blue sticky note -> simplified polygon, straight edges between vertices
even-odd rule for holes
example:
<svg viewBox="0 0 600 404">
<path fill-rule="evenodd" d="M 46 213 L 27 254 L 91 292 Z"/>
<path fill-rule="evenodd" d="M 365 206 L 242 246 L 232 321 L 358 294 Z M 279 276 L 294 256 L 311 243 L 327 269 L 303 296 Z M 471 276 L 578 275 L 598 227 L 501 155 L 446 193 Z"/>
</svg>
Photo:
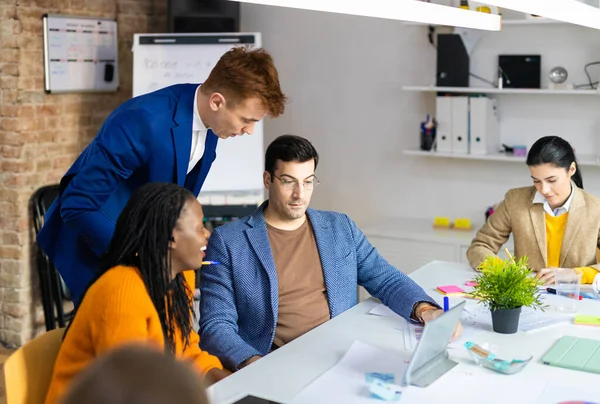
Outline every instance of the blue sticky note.
<svg viewBox="0 0 600 404">
<path fill-rule="evenodd" d="M 369 390 L 371 394 L 371 397 L 385 401 L 398 401 L 401 396 L 401 391 L 399 387 L 391 383 L 385 383 L 380 380 L 376 380 L 370 384 Z"/>
<path fill-rule="evenodd" d="M 365 373 L 365 379 L 366 383 L 371 383 L 375 381 L 375 380 L 379 380 L 386 383 L 394 383 L 395 381 L 395 375 L 392 373 L 366 372 L 368 373 Z"/>
</svg>

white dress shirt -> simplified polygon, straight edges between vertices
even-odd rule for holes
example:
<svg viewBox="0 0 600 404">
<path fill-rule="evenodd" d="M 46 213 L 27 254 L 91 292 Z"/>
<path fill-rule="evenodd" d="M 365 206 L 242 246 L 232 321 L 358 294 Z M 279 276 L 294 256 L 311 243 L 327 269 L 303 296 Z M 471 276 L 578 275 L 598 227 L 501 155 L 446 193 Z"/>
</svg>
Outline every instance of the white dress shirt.
<svg viewBox="0 0 600 404">
<path fill-rule="evenodd" d="M 200 86 L 199 85 L 195 92 L 194 103 L 194 107 L 192 129 L 192 140 L 190 158 L 187 173 L 189 173 L 200 160 L 203 156 L 208 129 L 203 123 L 198 112 L 198 94 Z"/>
<path fill-rule="evenodd" d="M 544 196 L 540 192 L 536 192 L 535 197 L 534 195 L 533 203 L 542 203 L 544 207 L 545 212 L 549 214 L 550 216 L 557 217 L 569 211 L 570 205 L 574 194 L 573 189 L 575 185 L 571 182 L 571 192 L 569 197 L 565 203 L 560 207 L 553 210 Z"/>
</svg>

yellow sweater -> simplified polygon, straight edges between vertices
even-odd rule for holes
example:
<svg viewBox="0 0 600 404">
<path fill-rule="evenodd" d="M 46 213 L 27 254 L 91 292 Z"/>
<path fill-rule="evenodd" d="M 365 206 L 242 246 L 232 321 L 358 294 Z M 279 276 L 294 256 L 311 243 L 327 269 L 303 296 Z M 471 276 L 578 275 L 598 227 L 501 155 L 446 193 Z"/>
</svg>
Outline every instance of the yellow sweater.
<svg viewBox="0 0 600 404">
<path fill-rule="evenodd" d="M 560 253 L 568 216 L 568 212 L 556 217 L 554 217 L 545 212 L 547 252 L 547 267 L 559 267 L 560 263 Z M 583 272 L 582 281 L 583 284 L 589 284 L 593 282 L 594 278 L 598 272 L 594 267 L 578 267 Z"/>
<path fill-rule="evenodd" d="M 46 404 L 55 404 L 67 390 L 72 379 L 96 358 L 111 349 L 132 342 L 141 342 L 160 349 L 164 349 L 164 337 L 159 317 L 137 268 L 119 266 L 109 270 L 92 285 L 84 297 L 73 322 L 61 346 L 55 365 L 52 379 L 46 399 Z M 192 361 L 202 375 L 214 368 L 223 369 L 219 359 L 199 349 L 199 335 L 193 331 L 189 337 L 190 344 L 185 350 L 180 330 L 176 329 L 176 354 L 179 358 Z M 187 271 L 183 274 L 192 291 L 195 285 L 195 271 Z"/>
</svg>

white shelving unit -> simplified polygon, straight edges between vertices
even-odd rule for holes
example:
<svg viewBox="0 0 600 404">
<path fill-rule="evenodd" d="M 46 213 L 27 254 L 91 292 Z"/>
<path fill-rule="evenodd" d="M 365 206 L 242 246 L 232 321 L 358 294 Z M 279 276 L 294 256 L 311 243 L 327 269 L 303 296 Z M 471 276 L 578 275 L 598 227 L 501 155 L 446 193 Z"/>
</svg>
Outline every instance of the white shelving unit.
<svg viewBox="0 0 600 404">
<path fill-rule="evenodd" d="M 441 93 L 473 95 L 478 94 L 487 95 L 491 98 L 498 98 L 501 104 L 500 108 L 513 102 L 518 102 L 520 106 L 529 103 L 537 103 L 540 97 L 536 100 L 532 99 L 518 100 L 513 97 L 531 96 L 536 97 L 541 96 L 548 96 L 557 102 L 571 104 L 576 104 L 582 102 L 589 106 L 588 100 L 596 105 L 600 93 L 600 89 L 552 89 L 548 88 L 530 89 L 523 89 L 507 88 L 499 89 L 491 86 L 475 87 L 439 87 L 430 82 L 430 85 L 405 85 L 401 87 L 402 91 L 429 94 L 435 97 L 437 93 Z M 514 41 L 516 36 L 520 38 L 524 36 L 517 31 L 505 32 L 512 27 L 523 27 L 529 32 L 528 26 L 534 32 L 546 26 L 545 33 L 539 35 L 549 35 L 547 29 L 555 33 L 557 28 L 571 28 L 584 29 L 586 28 L 560 21 L 543 18 L 522 18 L 516 16 L 504 16 L 502 20 L 502 28 L 500 32 L 477 31 L 475 38 L 484 38 L 498 46 L 500 40 L 494 39 L 504 31 L 506 36 Z M 423 158 L 430 158 L 489 162 L 524 163 L 527 158 L 508 155 L 501 152 L 485 155 L 422 151 L 418 149 L 403 150 L 403 154 Z M 590 154 L 595 148 L 580 148 L 589 154 L 577 154 L 578 163 L 582 166 L 600 167 L 600 151 L 595 154 Z M 411 23 L 407 25 L 420 25 L 425 27 L 429 24 Z M 505 48 L 500 52 L 508 53 Z M 545 129 L 548 134 L 548 124 Z M 585 34 L 579 32 L 580 36 Z"/>
<path fill-rule="evenodd" d="M 561 21 L 543 18 L 533 18 L 511 19 L 505 19 L 503 18 L 501 23 L 502 27 L 533 25 L 564 25 L 569 23 Z M 423 23 L 406 21 L 402 23 L 403 25 L 420 26 L 426 26 L 430 25 L 437 26 L 443 26 L 441 25 L 429 24 Z"/>
<path fill-rule="evenodd" d="M 524 163 L 526 159 L 525 157 L 518 157 L 507 155 L 501 153 L 485 155 L 461 154 L 444 153 L 416 150 L 404 150 L 403 154 L 423 157 L 452 159 L 475 160 L 509 162 L 513 163 L 514 162 Z M 600 166 L 600 155 L 582 154 L 577 154 L 578 163 L 582 166 Z"/>
<path fill-rule="evenodd" d="M 566 22 L 543 18 L 525 18 L 521 19 L 502 19 L 502 26 L 513 26 L 534 25 L 560 24 L 567 24 Z"/>
<path fill-rule="evenodd" d="M 486 94 L 539 95 L 592 95 L 600 95 L 600 90 L 589 90 L 584 89 L 580 90 L 573 90 L 535 89 L 513 89 L 509 88 L 501 89 L 489 87 L 447 87 L 425 86 L 402 86 L 402 91 L 425 92 L 441 92 L 456 93 L 479 94 Z"/>
</svg>

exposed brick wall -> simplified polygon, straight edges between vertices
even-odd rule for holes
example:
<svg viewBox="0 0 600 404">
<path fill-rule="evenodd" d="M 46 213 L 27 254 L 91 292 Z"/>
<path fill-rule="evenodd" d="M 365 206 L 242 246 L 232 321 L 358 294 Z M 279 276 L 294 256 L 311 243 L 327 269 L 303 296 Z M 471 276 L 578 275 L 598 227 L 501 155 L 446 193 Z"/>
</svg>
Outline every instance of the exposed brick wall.
<svg viewBox="0 0 600 404">
<path fill-rule="evenodd" d="M 30 251 L 34 236 L 30 217 L 29 200 L 34 191 L 41 186 L 56 183 L 96 133 L 106 116 L 119 104 L 131 96 L 132 84 L 132 61 L 131 46 L 134 32 L 166 32 L 166 0 L 0 0 L 0 7 L 0 282 L 0 341 L 12 346 L 20 346 L 44 329 L 38 287 L 38 277 Z M 42 15 L 46 13 L 116 18 L 118 23 L 120 89 L 117 93 L 48 95 L 44 92 Z"/>
</svg>

